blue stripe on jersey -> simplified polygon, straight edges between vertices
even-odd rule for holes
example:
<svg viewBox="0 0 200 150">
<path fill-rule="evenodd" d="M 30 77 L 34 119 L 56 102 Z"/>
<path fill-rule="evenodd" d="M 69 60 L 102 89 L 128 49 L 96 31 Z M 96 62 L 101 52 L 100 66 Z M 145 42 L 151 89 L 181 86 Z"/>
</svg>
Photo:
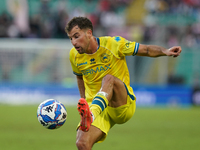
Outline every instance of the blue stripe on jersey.
<svg viewBox="0 0 200 150">
<path fill-rule="evenodd" d="M 131 94 L 129 92 L 127 87 L 125 83 L 124 84 L 127 91 L 127 93 L 132 100 L 135 100 L 135 97 Z"/>
<path fill-rule="evenodd" d="M 73 75 L 74 74 L 78 76 L 82 76 L 82 74 L 77 73 L 73 71 Z"/>
<path fill-rule="evenodd" d="M 92 104 L 95 104 L 101 107 L 102 112 L 107 106 L 105 101 L 102 97 L 96 96 L 92 102 Z M 100 99 L 100 100 L 99 101 L 99 99 Z M 103 103 L 102 104 L 102 102 L 103 102 Z"/>
<path fill-rule="evenodd" d="M 137 54 L 139 47 L 139 43 L 137 43 L 136 42 L 134 51 L 133 56 Z"/>
</svg>

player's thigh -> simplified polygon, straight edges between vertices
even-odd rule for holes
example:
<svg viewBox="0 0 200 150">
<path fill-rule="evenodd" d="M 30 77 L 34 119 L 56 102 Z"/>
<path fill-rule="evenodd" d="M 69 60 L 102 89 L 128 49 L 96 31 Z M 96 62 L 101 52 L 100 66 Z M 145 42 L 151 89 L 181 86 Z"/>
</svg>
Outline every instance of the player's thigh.
<svg viewBox="0 0 200 150">
<path fill-rule="evenodd" d="M 78 130 L 77 133 L 76 142 L 80 142 L 89 144 L 92 148 L 93 144 L 100 140 L 100 139 L 106 134 L 101 131 L 101 130 L 94 126 L 91 126 L 89 130 L 90 131 L 85 132 L 81 130 Z"/>
<path fill-rule="evenodd" d="M 121 81 L 121 80 L 116 77 L 114 77 L 114 81 L 113 92 L 113 97 L 112 95 L 110 106 L 114 107 L 118 107 L 123 105 L 127 103 L 127 92 L 126 88 L 124 84 L 125 83 Z"/>
</svg>

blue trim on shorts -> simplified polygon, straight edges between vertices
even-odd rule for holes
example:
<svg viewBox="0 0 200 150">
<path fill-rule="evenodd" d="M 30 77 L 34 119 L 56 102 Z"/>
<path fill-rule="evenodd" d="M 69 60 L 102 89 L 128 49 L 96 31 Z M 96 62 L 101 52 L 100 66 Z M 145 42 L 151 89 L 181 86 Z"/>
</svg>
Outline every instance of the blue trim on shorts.
<svg viewBox="0 0 200 150">
<path fill-rule="evenodd" d="M 95 104 L 100 106 L 102 110 L 102 112 L 105 108 L 106 106 L 107 107 L 105 100 L 101 97 L 97 96 L 96 96 L 92 102 L 92 104 Z M 103 104 L 104 102 L 104 105 L 101 103 L 102 102 L 98 100 L 94 100 L 97 98 L 101 100 L 102 100 Z M 105 105 L 105 107 L 103 106 Z"/>
<path fill-rule="evenodd" d="M 135 100 L 135 97 L 131 94 L 129 92 L 127 87 L 125 83 L 124 84 L 127 91 L 127 93 L 132 100 Z"/>
</svg>

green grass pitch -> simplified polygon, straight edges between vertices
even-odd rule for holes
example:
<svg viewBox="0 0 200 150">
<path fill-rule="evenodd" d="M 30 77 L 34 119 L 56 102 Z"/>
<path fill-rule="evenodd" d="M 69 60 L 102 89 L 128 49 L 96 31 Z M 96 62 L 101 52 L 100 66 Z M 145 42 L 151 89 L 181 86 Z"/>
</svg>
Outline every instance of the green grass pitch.
<svg viewBox="0 0 200 150">
<path fill-rule="evenodd" d="M 132 119 L 125 124 L 114 126 L 110 131 L 107 138 L 103 143 L 95 144 L 93 150 L 164 150 L 200 150 L 200 107 L 195 108 L 191 107 L 192 108 L 137 108 L 135 114 Z M 79 116 L 75 106 L 66 107 L 68 113 L 68 117 L 65 123 L 61 128 L 54 130 L 48 130 L 41 126 L 38 121 L 36 116 L 37 106 L 33 106 L 29 105 L 25 106 L 18 106 L 4 105 L 0 104 L 0 149 L 5 150 L 76 150 L 75 142 L 76 136 L 76 127 L 79 120 Z"/>
</svg>

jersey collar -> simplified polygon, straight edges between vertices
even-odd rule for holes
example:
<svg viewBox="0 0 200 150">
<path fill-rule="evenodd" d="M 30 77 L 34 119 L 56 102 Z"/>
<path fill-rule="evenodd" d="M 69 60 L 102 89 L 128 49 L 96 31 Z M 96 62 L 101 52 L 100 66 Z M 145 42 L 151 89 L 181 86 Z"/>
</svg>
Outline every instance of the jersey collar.
<svg viewBox="0 0 200 150">
<path fill-rule="evenodd" d="M 100 42 L 99 38 L 96 38 L 98 45 L 97 51 L 98 50 L 100 46 Z"/>
</svg>

